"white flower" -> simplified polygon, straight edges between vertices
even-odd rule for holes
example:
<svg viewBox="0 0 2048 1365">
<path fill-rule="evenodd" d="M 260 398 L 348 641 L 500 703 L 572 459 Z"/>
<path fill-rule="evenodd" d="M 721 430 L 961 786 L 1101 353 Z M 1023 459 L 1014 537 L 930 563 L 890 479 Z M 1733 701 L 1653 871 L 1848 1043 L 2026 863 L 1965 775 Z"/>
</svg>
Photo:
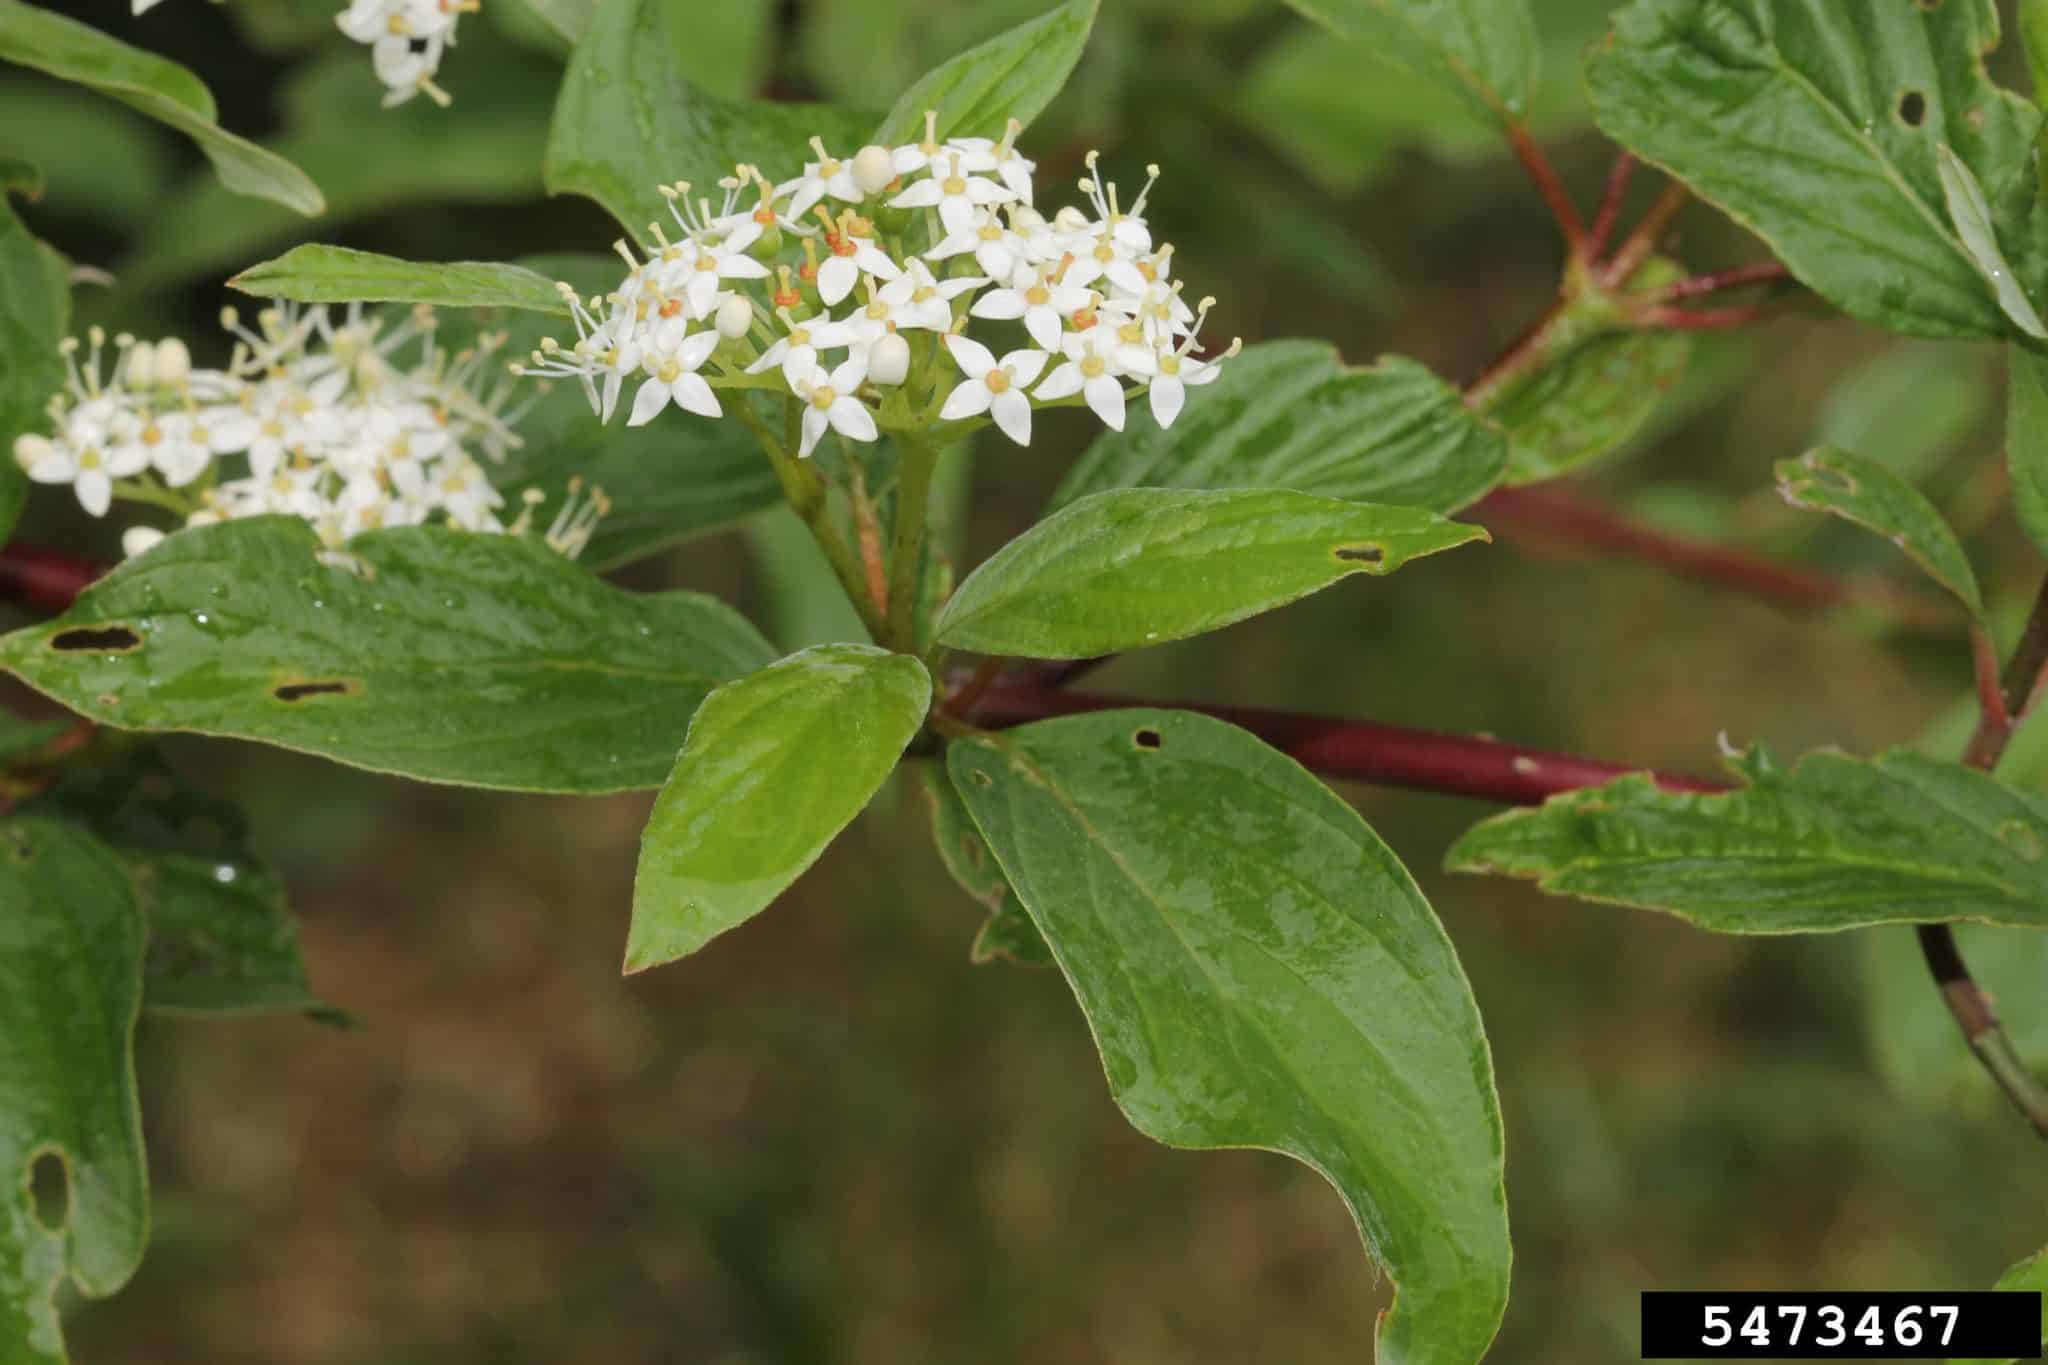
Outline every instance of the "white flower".
<svg viewBox="0 0 2048 1365">
<path fill-rule="evenodd" d="M 855 179 L 853 162 L 832 158 L 819 137 L 812 137 L 809 143 L 818 156 L 818 161 L 806 163 L 800 176 L 775 187 L 775 196 L 790 195 L 791 200 L 786 212 L 790 219 L 801 219 L 826 196 L 848 203 L 859 203 L 865 196 Z"/>
<path fill-rule="evenodd" d="M 1055 352 L 1060 347 L 1064 319 L 1088 307 L 1093 296 L 1088 290 L 1060 281 L 1061 270 L 1027 266 L 1019 268 L 1011 287 L 992 290 L 980 296 L 970 309 L 971 316 L 1000 320 L 1022 319 L 1027 332 L 1042 349 Z"/>
<path fill-rule="evenodd" d="M 866 358 L 857 352 L 830 373 L 815 365 L 795 377 L 792 388 L 805 402 L 801 423 L 800 457 L 809 457 L 828 427 L 851 440 L 870 442 L 877 438 L 878 432 L 872 415 L 855 394 L 865 376 Z"/>
<path fill-rule="evenodd" d="M 1099 166 L 1099 153 L 1091 150 L 1085 159 L 1089 175 L 1080 182 L 1080 187 L 1088 193 L 1102 227 L 1115 244 L 1132 253 L 1143 253 L 1152 250 L 1152 238 L 1142 213 L 1150 192 L 1161 172 L 1157 165 L 1147 165 L 1148 180 L 1127 211 L 1119 207 L 1116 185 L 1102 181 Z"/>
<path fill-rule="evenodd" d="M 1014 149 L 1015 138 L 1023 130 L 1023 124 L 1014 117 L 1008 120 L 1004 137 L 999 143 L 980 138 L 955 138 L 948 141 L 948 147 L 967 155 L 971 170 L 993 170 L 1020 202 L 1030 204 L 1033 197 L 1032 176 L 1036 168 L 1034 163 L 1021 156 Z"/>
<path fill-rule="evenodd" d="M 963 231 L 971 224 L 976 209 L 1013 201 L 1019 197 L 1014 191 L 994 181 L 969 173 L 962 164 L 963 158 L 958 151 L 949 151 L 932 159 L 929 178 L 916 182 L 889 202 L 891 207 L 902 209 L 936 208 L 941 222 L 949 234 Z"/>
<path fill-rule="evenodd" d="M 854 341 L 854 331 L 843 321 L 835 323 L 827 312 L 801 321 L 792 320 L 785 309 L 778 313 L 788 331 L 745 369 L 747 374 L 757 374 L 779 365 L 794 392 L 798 377 L 817 367 L 819 350 L 843 348 Z"/>
<path fill-rule="evenodd" d="M 451 525 L 473 531 L 501 529 L 493 510 L 503 504 L 503 499 L 474 460 L 457 451 L 438 464 L 429 482 L 432 494 Z"/>
<path fill-rule="evenodd" d="M 14 455 L 32 481 L 47 484 L 71 484 L 83 510 L 95 518 L 103 516 L 110 506 L 114 479 L 138 475 L 146 465 L 146 457 L 138 462 L 132 449 L 117 454 L 96 443 L 80 446 L 30 433 L 17 438 Z"/>
<path fill-rule="evenodd" d="M 831 256 L 818 268 L 817 283 L 821 300 L 828 306 L 836 305 L 852 291 L 862 272 L 880 279 L 891 280 L 902 274 L 901 267 L 875 244 L 872 238 L 856 232 L 854 220 L 850 216 L 841 218 L 836 232 L 828 235 L 827 244 Z"/>
<path fill-rule="evenodd" d="M 1029 259 L 1026 240 L 1001 220 L 993 209 L 981 208 L 973 211 L 962 228 L 952 231 L 937 245 L 923 254 L 928 261 L 940 261 L 971 252 L 985 276 L 998 279 L 1011 278 L 1019 264 Z"/>
<path fill-rule="evenodd" d="M 966 379 L 950 393 L 940 415 L 943 420 L 954 421 L 988 412 L 1005 435 L 1021 447 L 1030 443 L 1031 405 L 1023 390 L 1038 378 L 1050 358 L 1045 352 L 1031 349 L 1012 350 L 999 363 L 986 346 L 960 335 L 952 334 L 944 338 L 947 348 Z"/>
<path fill-rule="evenodd" d="M 672 347 L 648 350 L 642 364 L 649 377 L 636 393 L 628 426 L 642 426 L 660 413 L 670 402 L 686 411 L 713 418 L 724 415 L 717 396 L 697 371 L 722 340 L 717 330 L 706 330 L 679 339 Z"/>
<path fill-rule="evenodd" d="M 891 150 L 892 164 L 899 175 L 908 175 L 927 168 L 945 148 L 936 135 L 936 110 L 927 110 L 925 114 L 925 133 L 921 143 L 898 146 Z"/>
<path fill-rule="evenodd" d="M 1122 371 L 1116 356 L 1118 341 L 1113 328 L 1099 322 L 1086 330 L 1069 334 L 1061 344 L 1068 361 L 1054 369 L 1032 395 L 1042 401 L 1055 401 L 1081 392 L 1091 410 L 1113 430 L 1122 431 L 1126 407 L 1120 379 Z"/>
</svg>

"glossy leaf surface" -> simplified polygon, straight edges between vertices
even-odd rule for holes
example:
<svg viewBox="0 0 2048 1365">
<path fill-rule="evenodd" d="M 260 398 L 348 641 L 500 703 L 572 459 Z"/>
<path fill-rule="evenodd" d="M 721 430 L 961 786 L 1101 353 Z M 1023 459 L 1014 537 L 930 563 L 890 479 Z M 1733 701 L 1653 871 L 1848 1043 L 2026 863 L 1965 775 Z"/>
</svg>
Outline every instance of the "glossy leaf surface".
<svg viewBox="0 0 2048 1365">
<path fill-rule="evenodd" d="M 926 111 L 936 112 L 938 138 L 961 137 L 1003 138 L 1010 117 L 1027 125 L 1047 106 L 1067 80 L 1087 42 L 1101 0 L 1069 0 L 1041 16 L 998 35 L 940 64 L 904 91 L 869 141 L 890 145 L 916 142 L 924 138 Z"/>
<path fill-rule="evenodd" d="M 148 1189 L 134 1075 L 133 1036 L 140 1003 L 145 926 L 126 873 L 115 854 L 75 827 L 45 820 L 16 818 L 0 826 L 0 1039 L 0 1232 L 0 1351 L 11 1365 L 51 1365 L 65 1358 L 51 1294 L 65 1276 L 89 1296 L 110 1295 L 127 1281 L 142 1257 L 148 1234 Z M 60 1224 L 45 1226 L 30 1188 L 32 1167 L 45 1154 L 63 1163 L 67 1196 Z"/>
<path fill-rule="evenodd" d="M 632 972 L 675 960 L 757 914 L 813 863 L 837 834 L 867 805 L 923 723 L 931 698 L 931 678 L 917 659 L 867 645 L 827 644 L 802 651 L 714 691 L 699 711 L 643 833 L 625 970 Z"/>
<path fill-rule="evenodd" d="M 1913 486 L 1883 466 L 1836 449 L 1821 448 L 1775 466 L 1779 494 L 1794 506 L 1830 513 L 1857 524 L 1889 540 L 1930 577 L 1955 596 L 1975 617 L 1984 614 L 1981 594 L 1968 557 L 1940 512 Z"/>
<path fill-rule="evenodd" d="M 208 158 L 224 186 L 237 193 L 271 200 L 303 214 L 318 214 L 325 205 L 318 187 L 292 163 L 219 127 L 212 94 L 187 68 L 121 42 L 85 24 L 17 0 L 0 0 L 0 58 L 90 87 L 188 135 Z"/>
<path fill-rule="evenodd" d="M 1448 513 L 1477 500 L 1499 481 L 1509 457 L 1502 434 L 1466 410 L 1458 391 L 1415 362 L 1391 356 L 1369 368 L 1346 368 L 1333 349 L 1318 341 L 1288 340 L 1253 345 L 1227 363 L 1214 383 L 1190 391 L 1187 407 L 1172 427 L 1162 432 L 1148 411 L 1133 410 L 1125 431 L 1100 435 L 1060 485 L 1052 504 L 1059 508 L 1089 494 L 1126 487 L 1287 489 L 1326 497 L 1417 506 Z"/>
<path fill-rule="evenodd" d="M 534 541 L 425 527 L 371 533 L 348 544 L 353 568 L 321 560 L 313 530 L 293 518 L 258 518 L 179 532 L 89 589 L 65 617 L 0 638 L 0 665 L 74 709 L 116 728 L 190 731 L 255 739 L 414 778 L 520 790 L 598 793 L 660 785 L 698 704 L 714 687 L 772 660 L 772 648 L 736 612 L 694 593 L 635 594 L 619 591 Z"/>
<path fill-rule="evenodd" d="M 1757 749 L 1734 764 L 1747 786 L 1723 795 L 1663 793 L 1642 774 L 1553 798 L 1540 808 L 1497 815 L 1468 831 L 1446 855 L 1450 869 L 1535 879 L 1545 892 L 1668 912 L 1706 930 L 1749 934 L 1828 932 L 1884 923 L 1968 920 L 2048 928 L 2048 799 L 2012 789 L 1980 771 L 1898 750 L 1868 761 L 1827 749 L 1809 754 L 1788 771 Z"/>
<path fill-rule="evenodd" d="M 1262 1147 L 1306 1161 L 1335 1185 L 1399 1290 L 1393 1313 L 1382 1320 L 1377 1359 L 1407 1365 L 1468 1365 L 1486 1352 L 1506 1304 L 1509 1255 L 1499 1119 L 1487 1046 L 1470 989 L 1451 944 L 1405 869 L 1349 807 L 1291 760 L 1234 727 L 1192 713 L 1130 710 L 1053 720 L 950 746 L 953 780 L 1088 1015 L 1116 1101 L 1140 1132 L 1176 1147 Z"/>
<path fill-rule="evenodd" d="M 1947 144 L 1971 172 L 1999 220 L 2001 242 L 2024 287 L 2042 279 L 2038 197 L 2030 156 L 2041 116 L 2026 102 L 1994 86 L 1980 56 L 1997 41 L 1996 7 L 1987 0 L 1878 4 L 1862 0 L 1636 0 L 1615 14 L 1613 39 L 1593 51 L 1588 82 L 1601 128 L 1640 156 L 1663 167 L 1766 239 L 1796 276 L 1853 317 L 1906 333 L 1954 337 L 2004 337 L 2015 329 L 1952 222 L 1937 164 L 1939 146 Z"/>
<path fill-rule="evenodd" d="M 1283 490 L 1202 492 L 1164 489 L 1124 489 L 1084 497 L 1023 533 L 969 575 L 939 614 L 935 639 L 953 649 L 1047 659 L 1093 657 L 1204 633 L 1280 606 L 1358 573 L 1384 575 L 1413 559 L 1486 537 L 1481 527 L 1452 522 L 1423 509 L 1337 501 Z"/>
<path fill-rule="evenodd" d="M 568 316 L 570 310 L 552 280 L 520 265 L 492 262 L 416 262 L 338 246 L 307 244 L 241 272 L 229 281 L 230 286 L 253 295 L 312 303 L 383 302 L 417 303 L 449 307 L 493 307 Z"/>
</svg>

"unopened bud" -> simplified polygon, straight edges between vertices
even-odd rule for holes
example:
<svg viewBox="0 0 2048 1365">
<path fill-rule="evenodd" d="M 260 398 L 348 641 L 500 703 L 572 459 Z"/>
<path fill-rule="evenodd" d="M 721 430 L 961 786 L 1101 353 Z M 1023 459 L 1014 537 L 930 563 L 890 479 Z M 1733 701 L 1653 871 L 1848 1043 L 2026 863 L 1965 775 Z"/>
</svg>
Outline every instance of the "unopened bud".
<svg viewBox="0 0 2048 1365">
<path fill-rule="evenodd" d="M 720 335 L 729 339 L 741 337 L 749 330 L 754 319 L 753 309 L 749 299 L 734 293 L 721 303 L 716 312 L 715 326 Z"/>
<path fill-rule="evenodd" d="M 882 146 L 871 144 L 862 148 L 853 161 L 853 176 L 856 186 L 867 196 L 879 195 L 897 176 L 890 150 Z"/>
<path fill-rule="evenodd" d="M 128 528 L 123 532 L 121 543 L 125 555 L 129 557 L 140 555 L 165 539 L 165 532 L 153 527 L 137 525 Z"/>
<path fill-rule="evenodd" d="M 885 333 L 873 343 L 869 351 L 867 377 L 870 382 L 882 386 L 894 386 L 903 383 L 907 376 L 911 357 L 908 342 L 894 331 Z"/>
<path fill-rule="evenodd" d="M 136 343 L 128 352 L 128 361 L 124 379 L 130 386 L 147 388 L 157 383 L 157 366 L 156 347 L 147 341 Z"/>
<path fill-rule="evenodd" d="M 156 348 L 155 363 L 157 383 L 171 385 L 183 383 L 190 375 L 190 355 L 187 347 L 180 339 L 173 337 L 158 341 Z"/>
<path fill-rule="evenodd" d="M 16 463 L 25 472 L 52 449 L 53 443 L 47 438 L 37 433 L 25 433 L 17 437 L 13 445 L 13 453 Z"/>
</svg>

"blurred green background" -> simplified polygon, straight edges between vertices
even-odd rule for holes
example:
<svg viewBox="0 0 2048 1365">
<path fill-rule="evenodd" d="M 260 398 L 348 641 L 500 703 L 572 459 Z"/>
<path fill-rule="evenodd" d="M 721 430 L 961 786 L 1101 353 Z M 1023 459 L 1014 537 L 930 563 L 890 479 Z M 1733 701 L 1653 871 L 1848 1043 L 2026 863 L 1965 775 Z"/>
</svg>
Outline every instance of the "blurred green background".
<svg viewBox="0 0 2048 1365">
<path fill-rule="evenodd" d="M 687 961 L 626 981 L 617 975 L 644 796 L 572 802 L 422 788 L 241 745 L 177 744 L 187 773 L 250 806 L 256 846 L 288 871 L 315 988 L 359 1023 L 146 1021 L 140 1045 L 158 1224 L 149 1260 L 122 1296 L 69 1314 L 82 1362 L 721 1362 L 1348 1362 L 1364 1360 L 1386 1295 L 1337 1199 L 1308 1169 L 1263 1153 L 1175 1154 L 1134 1135 L 1112 1107 L 1083 1023 L 1056 974 L 967 964 L 975 910 L 942 874 L 912 784 L 898 783 L 776 908 Z M 1649 1288 L 1981 1287 L 2048 1238 L 2048 1158 L 1972 1065 L 1901 931 L 1784 941 L 1712 938 L 1660 917 L 1545 900 L 1518 886 L 1437 875 L 1445 844 L 1485 809 L 1449 798 L 1345 789 L 1418 874 L 1462 951 L 1490 1028 L 1507 1123 L 1517 1277 L 1496 1360 L 1631 1360 L 1637 1291 Z M 1224 337 L 1327 336 L 1356 362 L 1399 351 L 1462 383 L 1548 302 L 1559 261 L 1555 237 L 1519 170 L 1454 107 L 1377 73 L 1270 0 L 1110 0 L 1069 91 L 1025 141 L 1050 191 L 1097 145 L 1121 172 L 1163 163 L 1152 219 Z M 1779 747 L 1957 746 L 1969 716 L 1961 636 L 1903 637 L 1862 619 L 1799 617 L 1502 530 L 1498 543 L 1379 583 L 1353 584 L 1210 639 L 1118 660 L 1089 689 L 1315 709 L 1708 771 L 1720 736 Z M 50 184 L 30 226 L 117 283 L 79 292 L 80 318 L 145 334 L 177 328 L 210 360 L 225 276 L 302 239 L 435 259 L 603 249 L 617 231 L 592 204 L 542 197 L 539 162 L 563 51 L 519 0 L 485 0 L 440 72 L 456 105 L 381 111 L 366 55 L 332 31 L 333 0 L 172 0 L 138 20 L 115 2 L 57 6 L 194 68 L 218 95 L 224 125 L 273 145 L 320 181 L 332 211 L 314 222 L 220 191 L 188 145 L 123 108 L 17 70 L 0 70 L 0 150 L 42 163 Z M 1901 344 L 1799 307 L 1763 329 L 1706 344 L 1644 440 L 1576 480 L 1586 491 L 1673 530 L 1856 574 L 1898 573 L 1883 544 L 1791 512 L 1770 493 L 1770 465 L 1825 437 L 1900 468 L 1965 525 L 1995 598 L 2029 598 L 2036 573 L 1997 479 L 1998 357 L 1969 348 Z M 699 78 L 720 88 L 882 106 L 932 62 L 1043 7 L 1043 0 L 681 0 L 702 21 Z M 800 644 L 833 614 L 757 553 L 776 538 L 733 529 L 629 569 L 621 582 L 716 591 Z M 1536 0 L 1549 66 L 1535 120 L 1582 201 L 1598 193 L 1612 152 L 1588 126 L 1575 61 L 1606 23 L 1599 0 Z M 1031 449 L 985 448 L 963 530 L 972 561 L 1026 525 L 1088 436 L 1085 414 L 1048 413 Z M 2027 1046 L 2048 1052 L 2040 940 L 1965 933 Z M 1676 253 L 1698 270 L 1755 258 L 1761 247 L 1705 208 L 1680 217 Z M 113 537 L 38 488 L 23 538 L 107 554 Z M 2038 740 L 2013 755 L 2020 780 L 2039 781 Z"/>
</svg>

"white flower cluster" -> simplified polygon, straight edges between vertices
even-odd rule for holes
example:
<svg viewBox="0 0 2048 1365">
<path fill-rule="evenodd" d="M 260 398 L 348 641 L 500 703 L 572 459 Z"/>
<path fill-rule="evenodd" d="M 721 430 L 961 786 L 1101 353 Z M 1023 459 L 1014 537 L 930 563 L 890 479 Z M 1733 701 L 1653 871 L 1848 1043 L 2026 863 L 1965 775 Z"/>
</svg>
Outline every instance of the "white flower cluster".
<svg viewBox="0 0 2048 1365">
<path fill-rule="evenodd" d="M 117 497 L 170 510 L 191 526 L 268 513 L 305 518 L 331 548 L 364 530 L 437 521 L 468 531 L 525 533 L 542 493 L 529 489 L 520 515 L 508 526 L 497 515 L 503 501 L 473 452 L 498 461 L 518 442 L 509 378 L 482 389 L 479 381 L 503 338 L 491 337 L 452 357 L 435 345 L 433 312 L 416 307 L 395 326 L 351 304 L 338 321 L 325 309 L 266 308 L 250 330 L 231 308 L 221 318 L 236 344 L 226 369 L 195 368 L 184 341 L 113 338 L 111 366 L 105 334 L 94 328 L 84 358 L 74 337 L 61 343 L 70 377 L 50 404 L 51 433 L 21 435 L 14 456 L 34 482 L 71 485 L 85 511 L 99 518 Z M 567 555 L 579 552 L 608 506 L 602 494 L 572 485 L 570 497 L 544 537 Z M 127 552 L 138 553 L 163 537 L 154 527 L 135 526 L 122 539 Z M 419 343 L 410 364 L 397 357 L 410 341 Z"/>
<path fill-rule="evenodd" d="M 349 38 L 370 47 L 374 72 L 387 91 L 383 101 L 386 108 L 401 104 L 422 93 L 445 108 L 451 97 L 433 82 L 445 49 L 454 45 L 459 18 L 480 8 L 479 0 L 352 0 L 336 19 L 337 26 Z"/>
<path fill-rule="evenodd" d="M 526 372 L 577 377 L 602 419 L 609 420 L 627 381 L 636 383 L 628 425 L 649 422 L 669 405 L 710 418 L 723 414 L 716 389 L 784 389 L 802 403 L 798 454 L 809 456 L 829 429 L 852 441 L 873 442 L 881 430 L 914 432 L 947 423 L 993 423 L 1019 446 L 1029 443 L 1034 408 L 1082 401 L 1113 429 L 1123 428 L 1127 397 L 1143 391 L 1160 426 L 1173 424 L 1191 386 L 1209 383 L 1236 347 L 1207 360 L 1193 353 L 1209 300 L 1190 308 L 1171 272 L 1173 246 L 1156 244 L 1143 212 L 1157 171 L 1127 207 L 1088 155 L 1087 209 L 1065 206 L 1048 218 L 1034 203 L 1033 165 L 1015 149 L 1016 120 L 1001 140 L 935 137 L 936 116 L 928 113 L 922 141 L 898 147 L 869 146 L 842 160 L 812 138 L 816 159 L 779 184 L 746 164 L 720 182 L 722 204 L 691 198 L 687 183 L 662 187 L 680 236 L 649 224 L 656 247 L 643 253 L 619 243 L 629 271 L 614 291 L 584 301 L 563 285 L 578 331 L 573 347 L 545 342 Z M 1001 356 L 965 331 L 973 320 L 1019 325 Z"/>
</svg>

